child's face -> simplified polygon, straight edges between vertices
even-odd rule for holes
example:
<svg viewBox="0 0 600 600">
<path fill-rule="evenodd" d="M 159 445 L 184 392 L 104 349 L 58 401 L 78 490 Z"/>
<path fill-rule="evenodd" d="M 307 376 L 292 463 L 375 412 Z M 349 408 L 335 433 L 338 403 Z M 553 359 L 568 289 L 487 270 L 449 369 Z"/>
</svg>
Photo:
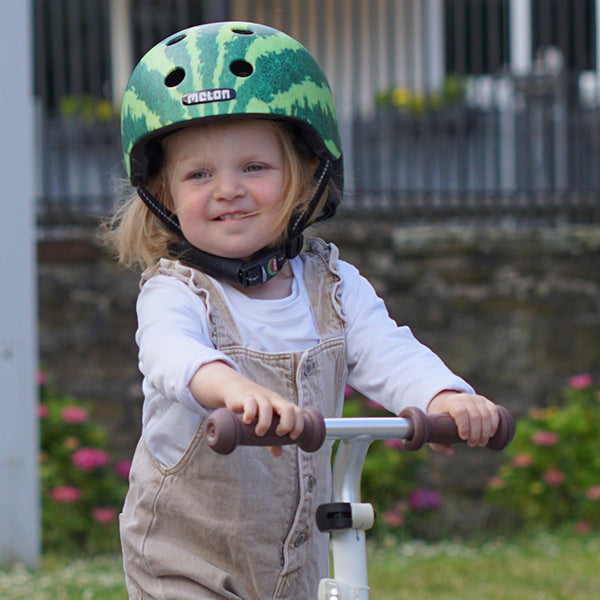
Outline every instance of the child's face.
<svg viewBox="0 0 600 600">
<path fill-rule="evenodd" d="M 201 128 L 190 127 L 171 135 L 165 142 L 166 164 L 168 170 L 169 188 L 180 224 L 186 239 L 193 245 L 206 252 L 228 258 L 248 258 L 255 252 L 275 242 L 281 232 L 276 230 L 276 226 L 284 177 L 284 162 L 283 151 L 275 132 L 263 122 L 255 120 L 240 120 L 232 122 L 214 123 Z"/>
</svg>

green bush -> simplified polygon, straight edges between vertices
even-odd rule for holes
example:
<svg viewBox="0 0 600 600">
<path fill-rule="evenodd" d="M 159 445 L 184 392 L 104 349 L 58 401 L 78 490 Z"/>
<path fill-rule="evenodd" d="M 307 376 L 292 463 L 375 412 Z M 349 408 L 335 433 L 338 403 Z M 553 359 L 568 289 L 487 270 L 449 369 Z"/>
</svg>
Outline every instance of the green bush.
<svg viewBox="0 0 600 600">
<path fill-rule="evenodd" d="M 372 503 L 377 515 L 373 532 L 377 536 L 388 534 L 405 538 L 423 535 L 430 517 L 441 507 L 442 499 L 438 491 L 422 486 L 420 480 L 420 472 L 427 455 L 426 451 L 410 452 L 403 449 L 399 440 L 380 440 L 372 443 L 367 454 L 362 472 L 361 489 L 362 501 Z M 348 388 L 344 409 L 344 417 L 359 417 L 390 416 L 389 413 L 376 404 Z"/>
<path fill-rule="evenodd" d="M 114 461 L 108 449 L 108 437 L 105 429 L 91 420 L 89 410 L 72 396 L 56 394 L 43 377 L 40 383 L 40 400 L 39 411 L 41 446 L 40 465 L 42 504 L 43 547 L 45 551 L 73 553 L 78 551 L 99 552 L 117 551 L 119 547 L 118 526 L 118 516 L 127 488 L 129 461 Z"/>
<path fill-rule="evenodd" d="M 527 417 L 519 419 L 514 440 L 506 451 L 507 459 L 490 483 L 486 496 L 487 501 L 500 505 L 509 511 L 515 521 L 529 528 L 550 528 L 566 524 L 574 524 L 577 531 L 583 532 L 600 524 L 600 402 L 598 387 L 590 375 L 577 375 L 570 378 L 560 403 L 545 409 L 532 409 Z"/>
</svg>

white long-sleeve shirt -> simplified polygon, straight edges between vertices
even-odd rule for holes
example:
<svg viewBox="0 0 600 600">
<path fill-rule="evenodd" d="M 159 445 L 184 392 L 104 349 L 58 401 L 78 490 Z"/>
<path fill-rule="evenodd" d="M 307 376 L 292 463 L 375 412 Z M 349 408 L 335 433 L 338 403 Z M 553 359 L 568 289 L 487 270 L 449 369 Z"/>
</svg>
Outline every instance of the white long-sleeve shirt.
<svg viewBox="0 0 600 600">
<path fill-rule="evenodd" d="M 138 325 L 136 340 L 139 347 L 139 367 L 144 377 L 143 429 L 145 441 L 155 458 L 166 466 L 172 466 L 180 459 L 193 437 L 201 419 L 207 412 L 191 395 L 188 384 L 199 367 L 218 359 L 237 369 L 232 360 L 214 347 L 210 338 L 205 303 L 185 282 L 173 276 L 158 275 L 149 279 L 142 288 L 137 301 Z M 472 393 L 473 389 L 462 379 L 453 374 L 436 354 L 416 340 L 408 327 L 400 327 L 390 318 L 383 302 L 366 279 L 349 263 L 338 261 L 338 268 L 341 279 L 341 304 L 347 324 L 345 331 L 349 372 L 348 385 L 397 415 L 406 406 L 417 406 L 424 411 L 435 394 L 447 389 Z M 291 294 L 287 298 L 267 300 L 250 298 L 228 284 L 218 284 L 234 318 L 244 345 L 251 349 L 268 352 L 303 351 L 319 343 L 319 336 L 313 318 L 303 278 L 302 261 L 298 258 L 290 261 L 294 275 Z"/>
</svg>

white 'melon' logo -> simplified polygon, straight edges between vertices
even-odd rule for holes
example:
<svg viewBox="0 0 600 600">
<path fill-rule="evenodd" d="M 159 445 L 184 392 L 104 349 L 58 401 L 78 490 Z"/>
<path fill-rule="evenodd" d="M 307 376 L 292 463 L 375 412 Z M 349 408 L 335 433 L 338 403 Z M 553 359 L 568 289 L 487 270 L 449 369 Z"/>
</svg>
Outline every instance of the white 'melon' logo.
<svg viewBox="0 0 600 600">
<path fill-rule="evenodd" d="M 197 104 L 231 100 L 236 98 L 236 93 L 234 89 L 228 88 L 219 88 L 215 89 L 210 89 L 197 91 L 184 94 L 182 98 L 183 105 L 192 105 Z"/>
</svg>

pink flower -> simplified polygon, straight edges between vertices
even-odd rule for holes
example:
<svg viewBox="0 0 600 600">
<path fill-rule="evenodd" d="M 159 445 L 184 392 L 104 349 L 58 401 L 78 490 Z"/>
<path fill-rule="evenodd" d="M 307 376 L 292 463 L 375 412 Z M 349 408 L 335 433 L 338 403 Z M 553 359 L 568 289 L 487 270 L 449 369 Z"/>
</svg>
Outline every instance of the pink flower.
<svg viewBox="0 0 600 600">
<path fill-rule="evenodd" d="M 600 485 L 594 485 L 587 489 L 585 494 L 587 499 L 594 501 L 600 500 Z"/>
<path fill-rule="evenodd" d="M 38 386 L 42 386 L 46 384 L 48 380 L 47 377 L 42 371 L 38 371 L 37 374 L 36 378 Z"/>
<path fill-rule="evenodd" d="M 525 468 L 531 466 L 533 462 L 533 460 L 531 456 L 527 454 L 518 454 L 513 457 L 512 461 L 512 465 L 516 468 Z"/>
<path fill-rule="evenodd" d="M 121 460 L 116 462 L 114 466 L 115 472 L 117 476 L 124 480 L 128 480 L 131 467 L 131 461 L 127 460 Z"/>
<path fill-rule="evenodd" d="M 556 487 L 563 483 L 565 477 L 562 472 L 555 468 L 551 468 L 546 470 L 543 476 L 544 481 L 549 485 L 553 487 Z"/>
<path fill-rule="evenodd" d="M 415 511 L 420 512 L 437 509 L 441 504 L 441 496 L 434 490 L 423 488 L 419 488 L 409 496 L 409 501 L 410 505 Z"/>
<path fill-rule="evenodd" d="M 489 479 L 487 484 L 490 489 L 499 489 L 503 487 L 504 485 L 504 480 L 499 476 L 494 476 Z"/>
<path fill-rule="evenodd" d="M 404 515 L 398 511 L 390 510 L 383 513 L 382 518 L 384 523 L 391 527 L 396 527 L 400 526 L 404 524 Z"/>
<path fill-rule="evenodd" d="M 536 432 L 532 436 L 532 441 L 535 445 L 540 446 L 544 446 L 549 447 L 555 445 L 558 441 L 558 436 L 555 432 L 544 430 Z"/>
<path fill-rule="evenodd" d="M 355 391 L 354 389 L 347 385 L 346 384 L 344 394 L 344 398 L 346 398 L 350 397 L 354 395 Z"/>
<path fill-rule="evenodd" d="M 98 523 L 103 524 L 109 524 L 115 521 L 117 517 L 117 512 L 114 508 L 108 507 L 100 507 L 93 509 L 92 514 L 93 519 Z"/>
<path fill-rule="evenodd" d="M 84 471 L 89 472 L 97 468 L 106 466 L 110 461 L 108 453 L 103 450 L 91 447 L 82 447 L 74 452 L 71 458 L 73 463 L 79 468 Z"/>
<path fill-rule="evenodd" d="M 581 521 L 577 523 L 576 522 L 574 529 L 576 534 L 584 534 L 588 533 L 591 529 L 591 523 L 588 521 Z"/>
<path fill-rule="evenodd" d="M 589 387 L 593 384 L 593 379 L 591 375 L 587 374 L 576 374 L 578 375 L 571 376 L 568 380 L 568 384 L 572 389 L 579 390 L 585 389 Z"/>
<path fill-rule="evenodd" d="M 403 444 L 401 440 L 397 439 L 387 439 L 389 440 L 385 440 L 384 445 L 387 447 L 394 449 L 403 449 Z"/>
<path fill-rule="evenodd" d="M 70 438 L 66 438 L 63 442 L 63 446 L 67 449 L 70 450 L 74 450 L 80 446 L 80 441 L 78 438 L 74 437 L 68 437 Z"/>
<path fill-rule="evenodd" d="M 64 422 L 69 423 L 83 423 L 87 421 L 89 417 L 88 412 L 84 409 L 80 407 L 76 406 L 65 406 L 61 411 L 61 416 Z"/>
<path fill-rule="evenodd" d="M 58 503 L 72 503 L 76 502 L 80 499 L 82 495 L 81 491 L 77 488 L 73 486 L 57 486 L 51 490 L 50 495 L 53 500 Z"/>
<path fill-rule="evenodd" d="M 39 404 L 37 410 L 37 414 L 39 419 L 44 419 L 48 417 L 49 416 L 49 412 L 47 407 L 41 404 Z"/>
<path fill-rule="evenodd" d="M 545 408 L 534 407 L 529 410 L 529 414 L 532 419 L 537 420 L 541 420 L 547 417 L 548 413 L 548 409 L 546 408 Z"/>
</svg>

